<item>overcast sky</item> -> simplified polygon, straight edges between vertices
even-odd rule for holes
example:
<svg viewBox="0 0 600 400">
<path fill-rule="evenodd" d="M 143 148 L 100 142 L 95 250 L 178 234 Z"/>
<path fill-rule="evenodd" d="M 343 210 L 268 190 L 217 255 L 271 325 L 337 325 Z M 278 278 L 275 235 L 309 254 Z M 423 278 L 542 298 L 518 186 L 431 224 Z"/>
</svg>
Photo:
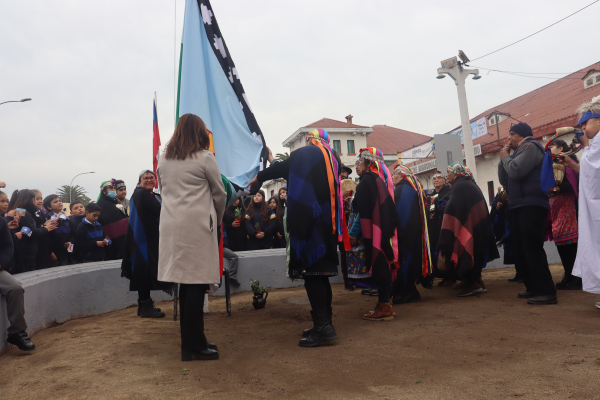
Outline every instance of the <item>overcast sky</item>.
<svg viewBox="0 0 600 400">
<path fill-rule="evenodd" d="M 212 7 L 266 141 L 275 152 L 283 151 L 282 141 L 300 127 L 324 117 L 342 120 L 351 112 L 357 125 L 384 124 L 428 135 L 443 133 L 461 124 L 455 86 L 451 79 L 435 80 L 440 61 L 456 55 L 459 48 L 473 59 L 528 35 L 589 4 L 591 0 L 438 1 L 416 2 L 400 1 L 310 0 L 211 0 Z M 185 0 L 177 0 L 177 23 L 175 27 L 175 0 L 63 1 L 1 1 L 0 11 L 0 102 L 31 97 L 31 102 L 0 105 L 0 179 L 17 188 L 39 188 L 46 196 L 81 172 L 94 171 L 93 175 L 79 176 L 74 183 L 84 186 L 91 198 L 96 198 L 100 182 L 112 178 L 125 180 L 132 192 L 140 170 L 152 167 L 152 101 L 155 90 L 158 95 L 158 118 L 163 145 L 169 140 L 174 128 L 174 67 L 181 38 Z M 473 62 L 472 66 L 523 72 L 572 72 L 597 62 L 600 57 L 590 44 L 597 35 L 600 2 L 544 32 L 500 52 Z M 546 84 L 552 80 L 527 78 L 481 70 L 482 80 L 467 82 L 470 116 Z"/>
</svg>

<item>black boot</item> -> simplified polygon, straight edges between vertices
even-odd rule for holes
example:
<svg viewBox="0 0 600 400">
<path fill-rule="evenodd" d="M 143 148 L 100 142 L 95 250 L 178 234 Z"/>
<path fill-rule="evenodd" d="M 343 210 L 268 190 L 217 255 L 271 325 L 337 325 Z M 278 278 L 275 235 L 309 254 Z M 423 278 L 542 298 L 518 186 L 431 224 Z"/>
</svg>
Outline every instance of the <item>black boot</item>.
<svg viewBox="0 0 600 400">
<path fill-rule="evenodd" d="M 152 308 L 158 312 L 161 312 L 161 309 L 156 307 L 154 307 L 154 302 L 151 298 L 149 299 L 152 303 Z M 140 307 L 138 307 L 138 310 L 137 315 L 140 316 Z M 138 305 L 140 303 L 139 299 L 138 301 Z"/>
<path fill-rule="evenodd" d="M 314 327 L 313 328 L 305 329 L 302 334 L 302 337 L 306 337 L 310 336 L 311 333 Z M 332 318 L 332 307 L 330 307 L 328 308 L 329 312 L 329 317 L 331 321 Z"/>
<path fill-rule="evenodd" d="M 400 294 L 393 297 L 393 304 L 403 304 L 417 301 L 421 300 L 421 297 L 419 292 L 416 287 L 412 287 L 414 288 L 408 288 L 405 292 Z"/>
<path fill-rule="evenodd" d="M 153 301 L 150 299 L 142 301 L 138 301 L 138 316 L 145 318 L 162 318 L 166 315 L 159 310 L 153 307 Z"/>
<path fill-rule="evenodd" d="M 582 278 L 576 277 L 577 276 L 572 276 L 571 280 L 567 284 L 565 288 L 567 290 L 582 290 Z"/>
<path fill-rule="evenodd" d="M 514 276 L 514 277 L 508 279 L 509 282 L 522 282 L 522 279 L 518 273 L 517 272 Z"/>
<path fill-rule="evenodd" d="M 332 324 L 328 308 L 323 308 L 311 311 L 312 319 L 313 317 L 314 327 L 308 337 L 304 338 L 299 341 L 299 346 L 304 347 L 317 347 L 322 343 L 332 341 L 338 337 Z"/>
<path fill-rule="evenodd" d="M 10 335 L 8 336 L 7 341 L 9 343 L 17 346 L 20 350 L 25 351 L 35 350 L 35 345 L 33 344 L 25 331 L 19 333 Z"/>
</svg>

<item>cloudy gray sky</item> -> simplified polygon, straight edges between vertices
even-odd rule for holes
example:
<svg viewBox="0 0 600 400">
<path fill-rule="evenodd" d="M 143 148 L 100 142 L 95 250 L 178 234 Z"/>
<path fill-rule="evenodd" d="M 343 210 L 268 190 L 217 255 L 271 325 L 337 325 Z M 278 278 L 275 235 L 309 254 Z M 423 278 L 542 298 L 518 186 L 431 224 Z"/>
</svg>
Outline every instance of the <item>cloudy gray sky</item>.
<svg viewBox="0 0 600 400">
<path fill-rule="evenodd" d="M 385 124 L 429 135 L 444 133 L 460 124 L 455 86 L 450 79 L 435 80 L 439 61 L 454 56 L 460 48 L 473 59 L 528 35 L 589 4 L 593 0 L 526 0 L 449 2 L 433 0 L 423 2 L 332 0 L 212 0 L 213 9 L 267 144 L 275 151 L 284 151 L 281 142 L 299 127 L 324 117 L 342 120 L 351 112 L 355 123 L 363 125 Z M 46 196 L 70 181 L 78 172 L 93 171 L 97 173 L 78 177 L 74 183 L 84 186 L 92 198 L 96 196 L 100 182 L 111 178 L 124 179 L 132 190 L 140 170 L 152 166 L 152 103 L 154 91 L 158 92 L 158 118 L 163 144 L 167 142 L 174 128 L 174 45 L 180 46 L 185 0 L 30 1 L 5 1 L 0 4 L 0 102 L 31 97 L 31 102 L 0 105 L 0 179 L 17 188 L 39 188 Z M 598 36 L 599 3 L 535 36 L 505 50 L 472 63 L 480 67 L 512 71 L 539 72 L 572 72 L 598 61 L 598 53 L 592 49 L 589 38 Z M 467 88 L 471 116 L 552 81 L 483 71 L 483 80 L 468 82 Z"/>
</svg>

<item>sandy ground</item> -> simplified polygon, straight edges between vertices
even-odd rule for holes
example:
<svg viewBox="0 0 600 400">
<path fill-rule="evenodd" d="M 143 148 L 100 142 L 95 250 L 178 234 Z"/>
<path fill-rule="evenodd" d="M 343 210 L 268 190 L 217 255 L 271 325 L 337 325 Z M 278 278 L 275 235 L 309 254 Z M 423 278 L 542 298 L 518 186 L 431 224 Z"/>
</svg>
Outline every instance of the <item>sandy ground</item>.
<svg viewBox="0 0 600 400">
<path fill-rule="evenodd" d="M 297 347 L 302 329 L 310 326 L 309 307 L 303 287 L 270 292 L 265 310 L 253 310 L 250 293 L 233 296 L 233 317 L 227 317 L 223 298 L 211 298 L 211 314 L 206 316 L 207 337 L 220 346 L 220 361 L 180 362 L 179 322 L 172 321 L 172 303 L 159 304 L 168 315 L 163 319 L 140 319 L 134 308 L 72 321 L 45 330 L 32 337 L 38 349 L 28 354 L 13 348 L 0 357 L 0 399 L 44 399 L 53 398 L 84 399 L 514 399 L 600 399 L 600 311 L 593 306 L 600 298 L 580 291 L 559 291 L 559 305 L 532 306 L 515 296 L 524 286 L 507 282 L 513 269 L 484 271 L 488 293 L 470 298 L 457 298 L 453 288 L 421 289 L 423 301 L 395 307 L 397 318 L 389 322 L 370 322 L 361 320 L 362 314 L 372 308 L 376 300 L 334 284 L 334 322 L 339 338 L 330 345 L 309 349 Z M 560 278 L 561 266 L 552 266 L 555 281 Z"/>
</svg>

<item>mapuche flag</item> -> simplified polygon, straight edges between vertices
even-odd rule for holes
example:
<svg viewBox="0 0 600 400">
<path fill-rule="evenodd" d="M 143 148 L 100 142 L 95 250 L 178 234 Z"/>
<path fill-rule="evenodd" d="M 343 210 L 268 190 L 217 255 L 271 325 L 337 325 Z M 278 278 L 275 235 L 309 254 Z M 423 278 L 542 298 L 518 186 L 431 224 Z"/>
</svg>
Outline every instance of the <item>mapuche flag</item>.
<svg viewBox="0 0 600 400">
<path fill-rule="evenodd" d="M 240 80 L 237 70 L 226 45 L 208 0 L 186 0 L 185 12 L 179 66 L 179 78 L 177 104 L 177 118 L 187 113 L 192 113 L 202 118 L 211 134 L 215 154 L 221 173 L 234 183 L 244 188 L 266 162 L 268 153 L 263 135 L 257 123 Z"/>
</svg>

